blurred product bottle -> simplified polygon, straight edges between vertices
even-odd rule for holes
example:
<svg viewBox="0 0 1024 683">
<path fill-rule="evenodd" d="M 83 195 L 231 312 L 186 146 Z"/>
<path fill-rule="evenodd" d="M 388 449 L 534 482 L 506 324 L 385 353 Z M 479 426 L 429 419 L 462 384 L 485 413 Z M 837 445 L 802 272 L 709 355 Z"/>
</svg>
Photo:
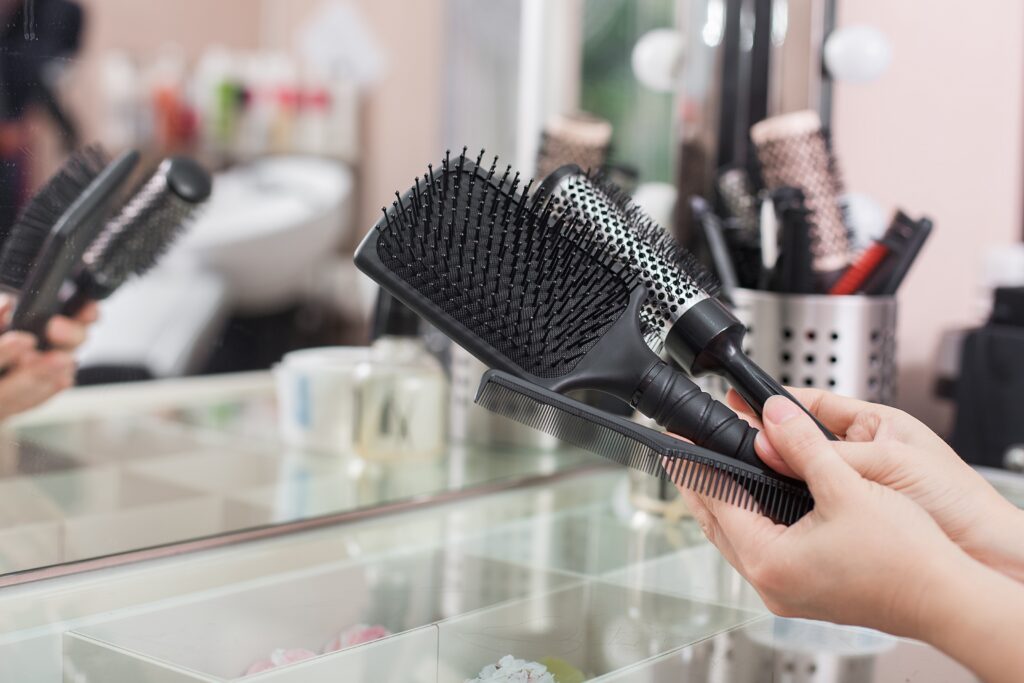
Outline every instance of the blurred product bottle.
<svg viewBox="0 0 1024 683">
<path fill-rule="evenodd" d="M 388 294 L 382 293 L 378 300 L 375 328 L 375 340 L 371 348 L 371 357 L 360 380 L 360 401 L 357 420 L 356 452 L 366 459 L 429 459 L 441 456 L 445 452 L 448 402 L 448 382 L 440 362 L 428 351 L 420 334 L 420 320 L 416 314 Z"/>
</svg>

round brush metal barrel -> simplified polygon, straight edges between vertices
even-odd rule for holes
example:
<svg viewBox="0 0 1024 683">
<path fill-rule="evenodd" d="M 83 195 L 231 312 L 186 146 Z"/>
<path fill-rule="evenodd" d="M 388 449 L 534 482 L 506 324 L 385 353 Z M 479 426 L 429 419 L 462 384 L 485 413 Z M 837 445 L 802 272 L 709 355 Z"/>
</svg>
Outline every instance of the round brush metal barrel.
<svg viewBox="0 0 1024 683">
<path fill-rule="evenodd" d="M 716 283 L 706 270 L 667 233 L 614 188 L 593 180 L 579 169 L 571 166 L 559 170 L 544 182 L 543 190 L 554 194 L 561 203 L 587 216 L 591 220 L 583 226 L 592 231 L 590 237 L 600 243 L 615 249 L 621 262 L 637 271 L 648 289 L 647 314 L 660 318 L 661 341 L 671 357 L 693 376 L 714 373 L 727 379 L 750 406 L 759 414 L 768 398 L 775 395 L 785 396 L 799 404 L 791 394 L 770 375 L 757 366 L 744 352 L 742 346 L 746 328 L 731 312 L 709 293 Z M 835 436 L 818 422 L 823 432 L 833 440 Z"/>
<path fill-rule="evenodd" d="M 173 157 L 163 161 L 151 177 L 143 183 L 114 219 L 108 222 L 103 231 L 84 254 L 82 268 L 75 278 L 75 292 L 65 301 L 62 311 L 68 315 L 75 315 L 88 301 L 106 299 L 132 276 L 142 274 L 154 266 L 171 243 L 191 220 L 199 207 L 209 198 L 212 186 L 210 175 L 192 159 L 185 157 Z"/>
</svg>

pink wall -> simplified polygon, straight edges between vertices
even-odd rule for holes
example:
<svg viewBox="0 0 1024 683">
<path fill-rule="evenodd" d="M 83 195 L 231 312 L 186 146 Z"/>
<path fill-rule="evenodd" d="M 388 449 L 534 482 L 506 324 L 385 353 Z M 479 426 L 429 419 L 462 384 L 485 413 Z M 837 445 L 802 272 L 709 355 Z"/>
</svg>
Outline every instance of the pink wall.
<svg viewBox="0 0 1024 683">
<path fill-rule="evenodd" d="M 405 187 L 423 168 L 424 160 L 438 157 L 441 131 L 443 0 L 420 0 L 400 6 L 393 1 L 348 0 L 362 11 L 388 62 L 382 79 L 367 90 L 360 134 L 364 155 L 358 169 L 360 180 L 356 228 L 368 229 L 396 188 Z M 165 43 L 175 43 L 189 60 L 197 58 L 207 46 L 218 45 L 242 49 L 270 48 L 286 50 L 293 48 L 295 32 L 325 0 L 177 0 L 170 2 L 151 0 L 82 0 L 87 12 L 87 32 L 69 97 L 87 132 L 97 130 L 100 113 L 94 93 L 98 82 L 99 55 L 110 50 L 122 50 L 136 57 L 153 57 Z M 58 162 L 55 148 L 46 153 L 53 160 L 40 169 L 47 172 Z"/>
<path fill-rule="evenodd" d="M 841 0 L 838 25 L 871 24 L 882 30 L 893 44 L 893 63 L 880 80 L 866 85 L 837 85 L 835 96 L 835 140 L 849 190 L 870 194 L 888 210 L 899 205 L 913 215 L 928 214 L 935 222 L 935 232 L 901 291 L 899 340 L 901 405 L 940 430 L 948 423 L 947 407 L 931 399 L 938 336 L 947 328 L 973 324 L 983 250 L 987 247 L 1021 239 L 1022 143 L 1024 91 L 1024 3 L 1015 0 L 902 2 L 887 0 Z"/>
</svg>

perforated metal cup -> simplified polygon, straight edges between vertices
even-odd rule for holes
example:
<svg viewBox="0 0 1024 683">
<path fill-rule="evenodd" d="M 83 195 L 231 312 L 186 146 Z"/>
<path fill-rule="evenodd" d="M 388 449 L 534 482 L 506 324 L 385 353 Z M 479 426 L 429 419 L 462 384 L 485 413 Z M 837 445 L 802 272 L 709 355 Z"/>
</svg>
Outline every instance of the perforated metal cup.
<svg viewBox="0 0 1024 683">
<path fill-rule="evenodd" d="M 894 297 L 791 295 L 760 291 L 737 289 L 732 293 L 736 315 L 748 328 L 745 344 L 747 354 L 766 371 L 787 386 L 821 388 L 840 394 L 891 405 L 896 400 L 896 341 L 897 302 Z"/>
</svg>

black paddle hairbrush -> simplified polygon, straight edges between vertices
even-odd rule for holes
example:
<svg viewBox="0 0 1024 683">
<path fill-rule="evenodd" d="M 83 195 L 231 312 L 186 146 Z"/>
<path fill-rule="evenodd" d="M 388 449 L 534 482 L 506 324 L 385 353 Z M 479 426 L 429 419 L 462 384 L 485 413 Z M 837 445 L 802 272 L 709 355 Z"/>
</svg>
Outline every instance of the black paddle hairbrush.
<svg viewBox="0 0 1024 683">
<path fill-rule="evenodd" d="M 0 250 L 0 286 L 10 291 L 17 292 L 21 290 L 51 230 L 65 212 L 107 165 L 107 156 L 99 146 L 90 146 L 70 155 L 61 167 L 28 202 L 13 225 Z"/>
<path fill-rule="evenodd" d="M 63 305 L 65 315 L 75 315 L 88 301 L 106 299 L 132 276 L 142 274 L 154 266 L 170 245 L 188 226 L 201 205 L 209 198 L 212 186 L 210 175 L 197 163 L 188 157 L 172 157 L 163 161 L 156 170 L 138 189 L 116 217 L 111 220 L 82 257 L 83 267 L 74 279 L 75 291 Z"/>
<path fill-rule="evenodd" d="M 32 266 L 12 315 L 11 328 L 30 332 L 38 338 L 41 348 L 46 346 L 45 331 L 48 320 L 60 310 L 60 294 L 62 286 L 78 265 L 85 250 L 94 240 L 103 227 L 116 198 L 138 161 L 139 153 L 128 149 L 106 166 L 61 215 L 52 228 Z"/>
<path fill-rule="evenodd" d="M 759 414 L 768 398 L 775 395 L 785 396 L 799 404 L 784 387 L 752 361 L 741 348 L 746 328 L 714 295 L 719 287 L 714 277 L 664 229 L 653 221 L 619 189 L 599 176 L 588 175 L 575 166 L 565 166 L 544 181 L 543 189 L 555 196 L 558 204 L 587 217 L 576 226 L 590 231 L 588 238 L 604 246 L 625 267 L 644 279 L 649 294 L 645 305 L 649 317 L 659 319 L 660 339 L 672 358 L 694 376 L 712 373 L 725 377 L 750 406 Z M 836 438 L 819 422 L 822 431 L 831 438 Z"/>
<path fill-rule="evenodd" d="M 586 237 L 577 213 L 560 208 L 542 193 L 529 194 L 530 182 L 524 188 L 509 168 L 497 173 L 497 159 L 486 169 L 462 155 L 453 162 L 447 156 L 438 171 L 431 168 L 404 196 L 400 195 L 356 251 L 355 262 L 359 268 L 489 366 L 555 392 L 592 388 L 618 397 L 674 432 L 716 452 L 724 468 L 739 460 L 788 488 L 803 485 L 780 477 L 761 462 L 752 447 L 756 431 L 661 360 L 644 342 L 639 316 L 648 293 L 633 270 L 622 266 L 615 254 Z"/>
</svg>

